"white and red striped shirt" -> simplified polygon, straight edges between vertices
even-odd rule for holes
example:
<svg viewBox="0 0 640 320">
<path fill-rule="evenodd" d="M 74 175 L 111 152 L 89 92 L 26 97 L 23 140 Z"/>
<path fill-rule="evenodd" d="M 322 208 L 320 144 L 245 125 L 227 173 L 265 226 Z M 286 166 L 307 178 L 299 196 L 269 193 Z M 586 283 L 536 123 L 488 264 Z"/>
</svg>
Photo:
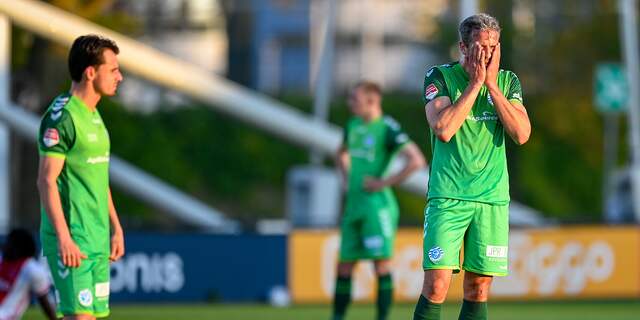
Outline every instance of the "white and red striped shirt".
<svg viewBox="0 0 640 320">
<path fill-rule="evenodd" d="M 32 293 L 38 296 L 47 294 L 50 287 L 50 282 L 48 272 L 35 258 L 27 258 L 14 261 L 0 261 L 0 320 L 19 320 L 29 305 Z"/>
</svg>

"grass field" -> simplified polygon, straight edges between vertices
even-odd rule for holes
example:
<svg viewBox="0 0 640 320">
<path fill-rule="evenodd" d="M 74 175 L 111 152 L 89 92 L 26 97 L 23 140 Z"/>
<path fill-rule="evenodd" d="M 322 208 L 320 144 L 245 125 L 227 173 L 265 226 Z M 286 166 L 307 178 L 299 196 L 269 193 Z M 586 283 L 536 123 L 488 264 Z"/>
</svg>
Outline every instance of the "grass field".
<svg viewBox="0 0 640 320">
<path fill-rule="evenodd" d="M 288 308 L 275 308 L 265 305 L 243 304 L 235 305 L 205 304 L 183 305 L 113 305 L 112 315 L 109 319 L 205 319 L 240 320 L 329 320 L 330 306 L 295 306 Z M 640 319 L 640 300 L 628 301 L 592 301 L 570 302 L 508 302 L 494 303 L 490 305 L 490 320 L 497 320 L 632 320 Z M 374 306 L 362 305 L 356 305 L 350 308 L 347 320 L 374 320 Z M 401 304 L 394 307 L 390 319 L 412 320 L 413 305 Z M 457 319 L 459 305 L 455 304 L 446 304 L 442 316 L 442 320 Z M 31 308 L 23 319 L 44 319 L 37 308 Z"/>
</svg>

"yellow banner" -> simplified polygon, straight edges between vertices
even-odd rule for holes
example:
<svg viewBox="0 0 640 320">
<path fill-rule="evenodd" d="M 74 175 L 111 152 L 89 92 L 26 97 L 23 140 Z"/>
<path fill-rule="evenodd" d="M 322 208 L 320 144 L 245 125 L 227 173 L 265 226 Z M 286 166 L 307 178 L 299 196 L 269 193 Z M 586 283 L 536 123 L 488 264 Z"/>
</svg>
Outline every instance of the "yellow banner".
<svg viewBox="0 0 640 320">
<path fill-rule="evenodd" d="M 524 299 L 640 297 L 640 228 L 578 227 L 511 231 L 509 249 L 510 275 L 506 277 L 496 277 L 491 292 L 492 298 L 507 299 Z M 316 302 L 329 302 L 333 295 L 340 235 L 334 231 L 296 231 L 289 236 L 289 287 L 294 301 L 299 303 Z M 393 275 L 396 301 L 414 302 L 420 293 L 423 278 L 422 263 L 422 231 L 414 229 L 398 231 L 393 262 Z M 362 262 L 357 266 L 353 279 L 352 294 L 355 300 L 372 301 L 376 292 L 376 279 L 371 262 Z M 449 299 L 462 299 L 462 276 L 454 275 L 449 294 Z"/>
</svg>

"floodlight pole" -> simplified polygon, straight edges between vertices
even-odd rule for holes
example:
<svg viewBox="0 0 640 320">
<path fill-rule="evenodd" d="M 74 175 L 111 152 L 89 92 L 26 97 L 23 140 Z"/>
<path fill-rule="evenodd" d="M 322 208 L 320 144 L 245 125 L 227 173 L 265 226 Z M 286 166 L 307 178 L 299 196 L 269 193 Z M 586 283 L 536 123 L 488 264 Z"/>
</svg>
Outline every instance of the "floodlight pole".
<svg viewBox="0 0 640 320">
<path fill-rule="evenodd" d="M 632 185 L 633 204 L 636 222 L 640 222 L 640 93 L 639 89 L 640 81 L 640 71 L 638 47 L 637 0 L 618 0 L 618 6 L 620 17 L 620 39 L 622 40 L 623 58 L 628 80 L 629 86 L 628 113 L 630 150 L 631 154 L 630 176 Z"/>
<path fill-rule="evenodd" d="M 314 120 L 320 124 L 324 124 L 328 121 L 332 84 L 333 73 L 334 41 L 335 30 L 336 0 L 326 0 L 326 9 L 322 25 L 320 39 L 320 55 L 317 63 L 313 65 L 312 73 L 315 77 L 313 86 L 314 90 Z M 321 165 L 323 160 L 323 152 L 317 148 L 314 148 L 311 153 L 311 162 L 315 165 Z"/>
<path fill-rule="evenodd" d="M 9 129 L 7 125 L 0 122 L 0 235 L 7 235 L 9 228 L 11 203 L 10 182 L 11 178 L 10 171 L 10 142 Z M 10 40 L 11 42 L 10 23 L 8 17 L 4 15 L 0 15 L 0 108 L 8 108 L 10 99 Z"/>
</svg>

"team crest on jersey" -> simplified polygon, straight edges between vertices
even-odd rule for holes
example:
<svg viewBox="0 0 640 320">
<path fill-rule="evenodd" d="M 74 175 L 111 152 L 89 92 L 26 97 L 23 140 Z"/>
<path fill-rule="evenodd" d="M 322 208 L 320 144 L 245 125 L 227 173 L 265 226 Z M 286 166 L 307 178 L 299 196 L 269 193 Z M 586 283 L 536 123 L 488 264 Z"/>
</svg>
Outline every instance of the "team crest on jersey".
<svg viewBox="0 0 640 320">
<path fill-rule="evenodd" d="M 439 92 L 436 86 L 432 83 L 428 85 L 425 90 L 425 98 L 428 100 L 432 100 L 438 93 Z"/>
<path fill-rule="evenodd" d="M 84 289 L 79 292 L 78 296 L 78 300 L 81 305 L 87 307 L 91 306 L 93 302 L 93 297 L 90 289 Z"/>
<path fill-rule="evenodd" d="M 53 128 L 48 128 L 44 133 L 43 138 L 43 142 L 46 147 L 52 147 L 58 144 L 59 142 L 59 134 L 57 129 Z"/>
<path fill-rule="evenodd" d="M 434 263 L 435 263 L 441 260 L 444 255 L 444 253 L 443 249 L 438 246 L 435 246 L 428 251 L 428 256 L 430 260 Z"/>
<path fill-rule="evenodd" d="M 375 143 L 375 137 L 372 135 L 368 135 L 367 137 L 366 135 L 364 142 L 365 146 L 370 147 L 374 145 Z"/>
</svg>

